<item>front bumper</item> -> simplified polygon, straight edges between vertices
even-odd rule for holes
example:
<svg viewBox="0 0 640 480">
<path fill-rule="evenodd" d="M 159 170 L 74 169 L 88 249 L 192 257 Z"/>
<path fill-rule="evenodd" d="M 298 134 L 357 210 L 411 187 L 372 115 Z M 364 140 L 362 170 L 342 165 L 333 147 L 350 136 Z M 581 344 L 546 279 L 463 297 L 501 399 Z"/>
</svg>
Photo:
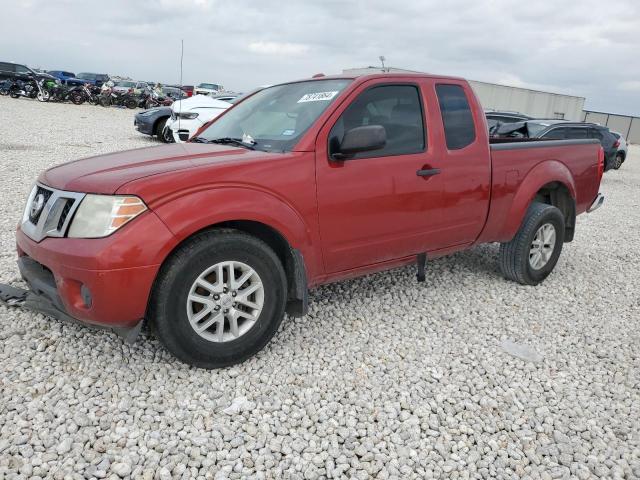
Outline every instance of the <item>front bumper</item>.
<svg viewBox="0 0 640 480">
<path fill-rule="evenodd" d="M 173 120 L 170 118 L 166 124 L 166 128 L 170 129 L 173 135 L 174 139 L 177 143 L 184 143 L 198 131 L 203 124 L 199 119 L 189 119 Z"/>
<path fill-rule="evenodd" d="M 48 301 L 66 315 L 82 322 L 105 327 L 129 329 L 139 324 L 144 317 L 151 289 L 161 263 L 174 245 L 175 238 L 153 212 L 147 212 L 110 236 L 98 239 L 46 238 L 39 242 L 32 240 L 19 227 L 16 236 L 21 274 L 34 293 Z"/>
<path fill-rule="evenodd" d="M 154 119 L 152 119 L 148 116 L 143 116 L 137 113 L 134 118 L 134 128 L 138 131 L 143 134 L 149 135 L 153 135 L 154 133 L 153 129 L 154 125 Z"/>
<path fill-rule="evenodd" d="M 85 323 L 71 316 L 66 312 L 60 296 L 57 291 L 52 273 L 29 257 L 23 256 L 18 261 L 19 269 L 23 278 L 29 286 L 30 290 L 20 288 L 0 283 L 0 301 L 12 307 L 21 307 L 67 322 L 83 324 Z M 101 329 L 109 329 L 120 335 L 129 343 L 133 343 L 140 332 L 143 322 L 141 321 L 130 327 L 111 327 L 95 324 L 91 326 Z"/>
</svg>

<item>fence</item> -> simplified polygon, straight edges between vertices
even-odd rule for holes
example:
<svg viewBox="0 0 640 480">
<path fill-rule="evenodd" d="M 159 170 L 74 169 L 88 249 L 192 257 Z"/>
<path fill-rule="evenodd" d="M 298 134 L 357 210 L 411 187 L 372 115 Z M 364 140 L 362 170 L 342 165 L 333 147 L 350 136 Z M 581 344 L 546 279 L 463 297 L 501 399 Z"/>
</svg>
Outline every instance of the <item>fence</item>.
<svg viewBox="0 0 640 480">
<path fill-rule="evenodd" d="M 585 110 L 583 121 L 587 122 L 596 123 L 608 127 L 610 130 L 615 131 L 623 135 L 626 139 L 628 143 L 640 144 L 640 117 L 637 117 L 599 112 Z"/>
</svg>

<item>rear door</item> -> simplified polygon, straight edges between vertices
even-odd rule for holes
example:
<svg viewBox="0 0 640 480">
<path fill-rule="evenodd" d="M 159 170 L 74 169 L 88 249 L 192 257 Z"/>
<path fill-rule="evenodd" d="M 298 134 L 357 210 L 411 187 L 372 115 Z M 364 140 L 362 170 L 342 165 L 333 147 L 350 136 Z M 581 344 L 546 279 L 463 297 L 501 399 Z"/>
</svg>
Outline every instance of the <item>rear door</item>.
<svg viewBox="0 0 640 480">
<path fill-rule="evenodd" d="M 442 158 L 437 156 L 429 134 L 432 117 L 425 114 L 424 89 L 417 81 L 389 81 L 377 79 L 362 84 L 340 105 L 321 129 L 316 141 L 317 191 L 319 220 L 326 273 L 339 272 L 420 253 L 433 247 L 431 232 L 441 227 L 444 185 L 443 175 L 418 176 L 419 171 L 443 168 Z M 330 160 L 331 149 L 340 144 L 346 130 L 365 125 L 382 125 L 386 129 L 387 143 L 384 149 L 357 154 L 354 158 L 339 162 Z"/>
<path fill-rule="evenodd" d="M 461 81 L 447 80 L 446 83 L 435 82 L 435 101 L 434 110 L 439 111 L 439 125 L 436 131 L 443 131 L 442 138 L 435 142 L 434 153 L 442 169 L 440 179 L 444 187 L 442 198 L 442 222 L 437 230 L 431 232 L 430 245 L 435 249 L 471 243 L 477 239 L 485 224 L 489 207 L 491 184 L 491 160 L 487 130 L 484 125 L 482 111 L 478 103 L 473 101 L 475 97 L 468 83 Z"/>
</svg>

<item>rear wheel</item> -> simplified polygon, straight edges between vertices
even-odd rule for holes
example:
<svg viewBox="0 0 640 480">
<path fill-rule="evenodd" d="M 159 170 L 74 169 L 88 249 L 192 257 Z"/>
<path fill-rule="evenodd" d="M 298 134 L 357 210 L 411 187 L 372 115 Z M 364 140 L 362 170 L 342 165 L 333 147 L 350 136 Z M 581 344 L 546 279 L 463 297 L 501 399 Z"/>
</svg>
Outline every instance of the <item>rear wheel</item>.
<svg viewBox="0 0 640 480">
<path fill-rule="evenodd" d="M 617 153 L 613 163 L 613 168 L 617 170 L 618 169 L 620 168 L 623 162 L 624 161 L 623 156 L 621 153 Z"/>
<path fill-rule="evenodd" d="M 547 277 L 555 267 L 561 252 L 564 240 L 565 225 L 562 213 L 559 209 L 551 205 L 535 202 L 529 208 L 522 224 L 515 237 L 509 242 L 501 244 L 499 254 L 501 271 L 506 278 L 527 285 L 537 285 Z"/>
<path fill-rule="evenodd" d="M 99 102 L 101 106 L 106 107 L 110 106 L 111 104 L 111 98 L 107 96 L 104 96 L 100 98 Z"/>
<path fill-rule="evenodd" d="M 283 267 L 273 250 L 263 242 L 249 235 L 233 230 L 215 230 L 198 234 L 184 244 L 162 268 L 149 305 L 149 318 L 158 337 L 168 350 L 181 360 L 192 365 L 204 368 L 218 368 L 242 362 L 262 349 L 275 334 L 283 318 L 286 300 L 286 279 Z"/>
</svg>

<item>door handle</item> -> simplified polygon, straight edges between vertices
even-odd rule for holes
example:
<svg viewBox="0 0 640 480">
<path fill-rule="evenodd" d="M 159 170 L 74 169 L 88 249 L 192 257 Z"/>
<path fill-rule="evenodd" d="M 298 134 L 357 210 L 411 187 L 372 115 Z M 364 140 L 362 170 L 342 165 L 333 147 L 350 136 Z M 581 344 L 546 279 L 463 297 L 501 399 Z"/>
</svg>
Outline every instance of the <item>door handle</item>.
<svg viewBox="0 0 640 480">
<path fill-rule="evenodd" d="M 437 168 L 432 168 L 434 169 L 421 169 L 416 172 L 417 176 L 423 177 L 427 177 L 437 175 L 441 173 L 441 170 Z"/>
</svg>

